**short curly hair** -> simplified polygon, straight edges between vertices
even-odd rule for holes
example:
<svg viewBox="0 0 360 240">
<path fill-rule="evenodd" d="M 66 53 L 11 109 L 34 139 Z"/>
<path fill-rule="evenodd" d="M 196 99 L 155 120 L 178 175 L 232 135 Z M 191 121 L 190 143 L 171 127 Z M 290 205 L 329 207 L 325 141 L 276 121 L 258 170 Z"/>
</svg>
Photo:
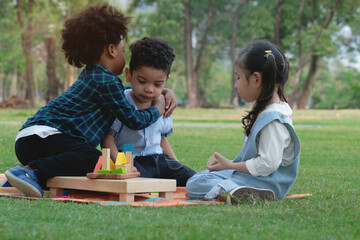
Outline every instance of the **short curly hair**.
<svg viewBox="0 0 360 240">
<path fill-rule="evenodd" d="M 174 50 L 167 42 L 159 38 L 153 37 L 145 37 L 141 39 L 136 41 L 130 45 L 131 56 L 129 65 L 131 74 L 135 70 L 143 66 L 145 66 L 163 70 L 169 75 L 172 64 L 175 58 Z"/>
<path fill-rule="evenodd" d="M 124 16 L 120 11 L 106 3 L 91 5 L 67 20 L 64 25 L 64 29 L 62 31 L 62 39 L 63 41 L 62 48 L 65 54 L 65 57 L 68 63 L 77 67 L 80 68 L 84 65 L 95 63 L 98 59 L 99 60 L 104 48 L 110 44 L 118 45 L 120 41 L 127 38 L 127 25 L 129 22 L 129 18 Z"/>
</svg>

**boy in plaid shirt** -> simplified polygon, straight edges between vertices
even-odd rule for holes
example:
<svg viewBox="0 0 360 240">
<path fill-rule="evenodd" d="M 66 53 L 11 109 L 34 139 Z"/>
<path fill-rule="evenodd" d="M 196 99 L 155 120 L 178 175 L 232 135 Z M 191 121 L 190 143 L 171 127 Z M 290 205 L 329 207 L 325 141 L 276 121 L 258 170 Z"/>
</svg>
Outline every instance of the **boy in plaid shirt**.
<svg viewBox="0 0 360 240">
<path fill-rule="evenodd" d="M 82 176 L 92 171 L 101 153 L 96 147 L 104 137 L 115 118 L 131 129 L 137 130 L 145 128 L 155 122 L 163 114 L 168 117 L 176 106 L 175 97 L 172 91 L 167 89 L 163 93 L 169 104 L 165 113 L 165 100 L 163 95 L 156 99 L 151 107 L 141 110 L 136 110 L 126 99 L 124 95 L 124 87 L 121 81 L 117 76 L 122 73 L 125 63 L 123 52 L 124 45 L 123 41 L 127 35 L 127 25 L 130 20 L 113 7 L 107 4 L 98 4 L 90 6 L 66 21 L 62 33 L 63 43 L 62 47 L 68 62 L 73 65 L 80 68 L 86 65 L 76 81 L 69 89 L 42 108 L 22 126 L 16 138 L 15 149 L 17 157 L 21 164 L 5 172 L 7 179 L 11 185 L 17 188 L 28 196 L 37 197 L 42 197 L 47 179 L 56 176 Z"/>
</svg>

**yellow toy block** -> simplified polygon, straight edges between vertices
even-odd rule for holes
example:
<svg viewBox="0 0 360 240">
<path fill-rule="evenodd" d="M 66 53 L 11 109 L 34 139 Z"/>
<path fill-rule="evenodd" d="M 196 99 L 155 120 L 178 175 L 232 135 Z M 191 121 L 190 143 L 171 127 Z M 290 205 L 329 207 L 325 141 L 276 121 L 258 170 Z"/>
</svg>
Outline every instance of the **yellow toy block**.
<svg viewBox="0 0 360 240">
<path fill-rule="evenodd" d="M 110 170 L 112 170 L 116 169 L 115 166 L 115 164 L 112 160 L 111 158 L 110 160 Z"/>
<path fill-rule="evenodd" d="M 120 165 L 126 164 L 127 162 L 127 160 L 125 154 L 123 152 L 119 152 L 115 163 L 116 167 Z"/>
</svg>

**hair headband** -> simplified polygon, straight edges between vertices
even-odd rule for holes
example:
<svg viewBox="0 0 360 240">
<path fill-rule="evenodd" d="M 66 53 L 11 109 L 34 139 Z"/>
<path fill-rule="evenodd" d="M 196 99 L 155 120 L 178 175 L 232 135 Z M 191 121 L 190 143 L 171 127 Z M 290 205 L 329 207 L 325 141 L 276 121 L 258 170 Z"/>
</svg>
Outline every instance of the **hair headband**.
<svg viewBox="0 0 360 240">
<path fill-rule="evenodd" d="M 272 50 L 265 50 L 266 55 L 265 53 L 264 57 L 266 57 L 268 59 L 270 55 L 274 57 L 274 58 L 276 57 L 272 54 Z"/>
</svg>

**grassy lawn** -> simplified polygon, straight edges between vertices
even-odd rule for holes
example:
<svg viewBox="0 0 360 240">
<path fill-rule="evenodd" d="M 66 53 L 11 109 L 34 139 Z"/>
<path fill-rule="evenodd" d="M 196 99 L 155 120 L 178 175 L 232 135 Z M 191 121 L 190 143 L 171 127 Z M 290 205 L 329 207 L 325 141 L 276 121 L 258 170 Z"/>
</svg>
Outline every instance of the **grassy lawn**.
<svg viewBox="0 0 360 240">
<path fill-rule="evenodd" d="M 151 208 L 147 207 L 136 208 L 127 206 L 102 206 L 95 204 L 64 203 L 44 200 L 36 201 L 6 198 L 0 198 L 0 239 L 360 239 L 360 110 L 340 110 L 336 111 L 308 110 L 294 112 L 293 118 L 302 146 L 300 167 L 297 181 L 289 194 L 300 193 L 312 193 L 313 197 L 280 201 L 248 203 L 236 206 L 196 206 Z M 221 110 L 203 109 L 191 110 L 177 109 L 174 114 L 174 134 L 169 139 L 180 161 L 198 171 L 205 169 L 206 160 L 214 150 L 231 159 L 235 157 L 241 149 L 243 135 L 240 120 L 245 111 L 227 109 Z M 14 140 L 20 125 L 36 110 L 0 110 L 0 173 L 17 164 L 14 150 Z M 210 124 L 218 124 L 222 127 L 216 128 Z"/>
</svg>

